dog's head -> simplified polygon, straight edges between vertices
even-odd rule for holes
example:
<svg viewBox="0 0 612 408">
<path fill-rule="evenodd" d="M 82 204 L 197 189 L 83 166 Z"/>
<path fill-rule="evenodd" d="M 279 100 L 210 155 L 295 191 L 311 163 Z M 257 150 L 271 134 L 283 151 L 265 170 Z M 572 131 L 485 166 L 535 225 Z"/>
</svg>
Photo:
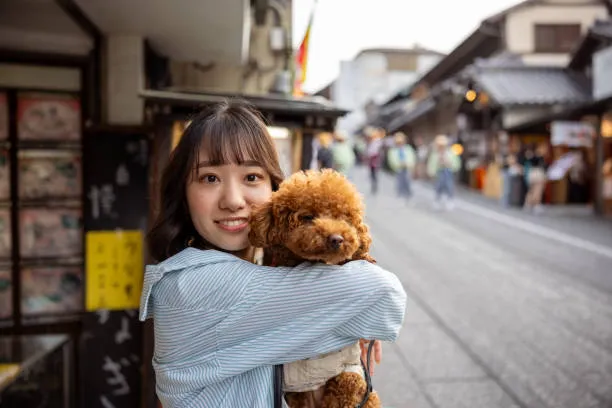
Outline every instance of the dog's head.
<svg viewBox="0 0 612 408">
<path fill-rule="evenodd" d="M 355 187 L 342 175 L 332 170 L 298 172 L 282 183 L 278 191 L 274 192 L 270 202 L 254 210 L 251 216 L 249 237 L 253 245 L 260 247 L 284 247 L 297 257 L 305 260 L 320 261 L 331 264 L 338 264 L 348 260 L 365 259 L 373 262 L 368 253 L 371 240 L 367 226 L 363 223 L 364 211 L 361 198 Z"/>
</svg>

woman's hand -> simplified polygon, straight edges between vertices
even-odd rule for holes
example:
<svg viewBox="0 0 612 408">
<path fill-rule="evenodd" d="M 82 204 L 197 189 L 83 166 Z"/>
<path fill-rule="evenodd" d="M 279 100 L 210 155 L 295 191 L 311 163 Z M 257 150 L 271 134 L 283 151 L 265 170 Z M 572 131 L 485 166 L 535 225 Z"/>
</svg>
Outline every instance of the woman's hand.
<svg viewBox="0 0 612 408">
<path fill-rule="evenodd" d="M 380 364 L 382 357 L 382 345 L 381 341 L 375 339 L 375 343 L 372 349 L 373 357 L 371 355 L 370 368 L 370 376 L 374 375 L 374 370 L 375 364 Z M 361 349 L 361 358 L 365 365 L 367 363 L 367 354 L 370 341 L 365 339 L 362 339 L 359 341 Z M 372 357 L 374 358 L 372 362 Z"/>
</svg>

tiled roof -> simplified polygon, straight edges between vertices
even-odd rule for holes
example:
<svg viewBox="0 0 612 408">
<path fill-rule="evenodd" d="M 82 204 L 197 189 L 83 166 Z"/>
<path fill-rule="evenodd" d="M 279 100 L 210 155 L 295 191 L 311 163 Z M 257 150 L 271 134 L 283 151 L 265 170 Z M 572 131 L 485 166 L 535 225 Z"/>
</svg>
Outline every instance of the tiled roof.
<svg viewBox="0 0 612 408">
<path fill-rule="evenodd" d="M 612 20 L 606 20 L 602 21 L 596 21 L 594 25 L 590 28 L 589 33 L 600 37 L 612 40 Z"/>
<path fill-rule="evenodd" d="M 579 104 L 591 101 L 591 95 L 587 80 L 579 75 L 561 68 L 537 67 L 507 67 L 483 69 L 474 74 L 474 79 L 489 95 L 494 101 L 501 105 L 535 105 L 558 104 Z"/>
<path fill-rule="evenodd" d="M 288 96 L 276 95 L 247 95 L 227 94 L 193 91 L 188 90 L 157 91 L 159 90 L 145 90 L 140 92 L 139 96 L 147 101 L 178 105 L 197 106 L 205 104 L 219 102 L 238 97 L 247 101 L 260 110 L 272 112 L 277 112 L 292 113 L 304 115 L 311 114 L 317 114 L 326 116 L 337 117 L 345 115 L 348 111 L 339 108 L 329 101 L 321 97 L 309 97 L 297 98 Z"/>
</svg>

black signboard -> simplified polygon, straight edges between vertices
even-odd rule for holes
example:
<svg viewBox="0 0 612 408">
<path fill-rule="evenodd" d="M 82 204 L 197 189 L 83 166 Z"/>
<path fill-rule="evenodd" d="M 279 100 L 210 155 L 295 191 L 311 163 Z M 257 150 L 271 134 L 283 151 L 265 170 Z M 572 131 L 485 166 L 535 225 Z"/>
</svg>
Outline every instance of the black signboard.
<svg viewBox="0 0 612 408">
<path fill-rule="evenodd" d="M 85 138 L 83 145 L 83 166 L 85 202 L 83 215 L 85 231 L 141 230 L 145 234 L 149 207 L 148 192 L 149 141 L 146 134 L 111 133 L 96 133 Z M 80 378 L 82 387 L 81 406 L 92 408 L 131 408 L 140 406 L 142 366 L 142 325 L 138 320 L 138 310 L 98 311 L 84 314 L 83 333 L 80 346 Z"/>
</svg>

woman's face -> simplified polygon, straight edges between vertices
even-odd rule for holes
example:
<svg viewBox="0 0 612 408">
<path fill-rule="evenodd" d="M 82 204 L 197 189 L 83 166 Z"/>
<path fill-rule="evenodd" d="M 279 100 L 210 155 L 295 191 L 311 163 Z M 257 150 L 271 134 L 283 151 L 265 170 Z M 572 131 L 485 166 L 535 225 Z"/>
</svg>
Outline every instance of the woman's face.
<svg viewBox="0 0 612 408">
<path fill-rule="evenodd" d="M 269 174 L 256 162 L 247 162 L 240 164 L 211 165 L 205 154 L 200 153 L 197 174 L 193 179 L 188 182 L 186 193 L 187 202 L 192 221 L 197 231 L 206 241 L 222 250 L 230 252 L 242 251 L 250 247 L 248 236 L 248 218 L 254 205 L 263 204 L 270 199 L 272 192 L 272 184 Z"/>
</svg>

